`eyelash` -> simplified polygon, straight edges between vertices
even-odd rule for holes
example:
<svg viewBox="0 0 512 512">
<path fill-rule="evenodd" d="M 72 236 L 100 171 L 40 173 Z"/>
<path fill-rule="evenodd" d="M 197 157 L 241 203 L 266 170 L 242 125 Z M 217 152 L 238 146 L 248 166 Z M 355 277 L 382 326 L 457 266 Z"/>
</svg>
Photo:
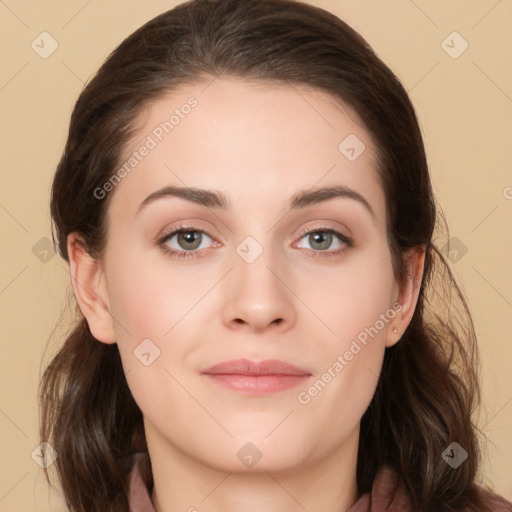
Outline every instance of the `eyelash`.
<svg viewBox="0 0 512 512">
<path fill-rule="evenodd" d="M 196 254 L 202 250 L 196 250 L 190 251 L 170 249 L 166 242 L 175 235 L 180 233 L 189 231 L 203 233 L 212 238 L 208 233 L 191 225 L 182 224 L 162 236 L 156 241 L 155 245 L 159 246 L 164 253 L 182 258 L 191 258 L 198 257 Z M 346 252 L 354 246 L 352 239 L 334 229 L 320 226 L 315 227 L 306 231 L 301 234 L 299 240 L 308 235 L 316 233 L 334 234 L 341 242 L 345 244 L 345 248 L 329 251 L 325 251 L 310 249 L 306 249 L 313 252 L 311 257 L 333 257 L 338 256 Z"/>
</svg>

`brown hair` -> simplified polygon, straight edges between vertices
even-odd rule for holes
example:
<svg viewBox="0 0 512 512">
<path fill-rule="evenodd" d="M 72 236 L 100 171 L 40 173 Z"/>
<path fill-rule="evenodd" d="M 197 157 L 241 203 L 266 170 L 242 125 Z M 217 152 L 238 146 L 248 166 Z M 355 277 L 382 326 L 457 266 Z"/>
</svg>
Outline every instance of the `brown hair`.
<svg viewBox="0 0 512 512">
<path fill-rule="evenodd" d="M 388 240 L 396 278 L 405 278 L 404 255 L 409 248 L 426 246 L 425 269 L 417 306 L 411 322 L 398 344 L 386 350 L 382 371 L 373 400 L 361 420 L 357 478 L 360 493 L 368 491 L 379 468 L 386 464 L 398 471 L 417 511 L 483 510 L 475 480 L 480 456 L 472 414 L 480 399 L 476 370 L 477 359 L 474 329 L 467 305 L 440 251 L 433 242 L 436 210 L 421 133 L 413 107 L 401 83 L 361 36 L 339 18 L 319 8 L 291 0 L 191 0 L 151 20 L 127 38 L 115 49 L 80 95 L 72 112 L 68 139 L 53 182 L 51 205 L 54 243 L 68 262 L 67 235 L 77 230 L 91 256 L 102 258 L 107 232 L 105 219 L 110 195 L 99 201 L 92 192 L 106 182 L 120 165 L 122 151 L 135 132 L 137 117 L 146 105 L 178 86 L 223 75 L 305 86 L 323 91 L 355 110 L 378 146 L 379 173 L 387 201 Z M 127 509 L 127 477 L 137 451 L 147 451 L 141 413 L 127 386 L 117 347 L 95 341 L 78 307 L 78 322 L 46 370 L 41 383 L 41 436 L 60 453 L 55 465 L 67 504 L 72 511 L 105 511 Z M 440 455 L 455 440 L 468 452 L 467 460 L 453 470 Z"/>
</svg>

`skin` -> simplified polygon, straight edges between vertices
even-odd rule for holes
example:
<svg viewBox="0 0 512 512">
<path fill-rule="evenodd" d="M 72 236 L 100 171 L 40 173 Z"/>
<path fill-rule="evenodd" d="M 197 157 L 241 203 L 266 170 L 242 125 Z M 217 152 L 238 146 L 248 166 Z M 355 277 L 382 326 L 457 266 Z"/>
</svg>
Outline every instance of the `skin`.
<svg viewBox="0 0 512 512">
<path fill-rule="evenodd" d="M 144 416 L 147 441 L 155 478 L 154 506 L 158 512 L 185 510 L 245 512 L 267 510 L 293 511 L 304 510 L 346 511 L 357 499 L 356 464 L 360 420 L 374 393 L 385 350 L 397 342 L 413 316 L 423 271 L 424 251 L 412 249 L 406 259 L 409 278 L 399 284 L 393 273 L 386 233 L 386 202 L 377 172 L 375 145 L 355 113 L 324 93 L 309 89 L 219 77 L 207 86 L 199 82 L 176 90 L 150 105 L 140 116 L 136 136 L 126 148 L 125 157 L 140 146 L 153 129 L 193 95 L 199 103 L 115 188 L 108 212 L 108 236 L 104 259 L 96 261 L 85 252 L 77 232 L 67 237 L 74 294 L 98 342 L 118 344 L 129 387 Z M 256 361 L 272 358 L 284 360 L 308 371 L 312 375 L 304 385 L 264 396 L 245 395 L 222 387 L 199 372 L 214 364 L 241 356 Z M 307 404 L 299 403 L 297 396 L 330 368 L 364 329 L 372 325 L 397 301 L 402 307 L 351 361 Z M 231 204 L 229 211 L 211 208 L 174 197 L 161 198 L 136 211 L 142 201 L 153 192 L 167 185 L 208 188 L 225 193 Z M 167 255 L 154 241 L 179 225 L 180 220 L 205 233 L 194 259 Z M 336 198 L 291 211 L 287 202 L 295 191 L 334 185 L 348 186 L 366 199 L 375 215 L 353 198 Z M 337 147 L 350 134 L 355 134 L 367 147 L 355 161 L 349 161 Z M 133 354 L 138 345 L 148 337 L 160 349 L 160 356 L 147 367 Z M 334 236 L 326 249 L 305 233 L 331 228 L 353 239 L 351 248 Z M 250 264 L 235 249 L 248 235 L 254 238 L 264 251 Z M 245 467 L 236 453 L 250 441 L 263 456 L 253 467 Z M 166 245 L 184 252 L 188 246 L 175 235 Z M 346 248 L 343 252 L 328 258 L 324 252 Z"/>
</svg>

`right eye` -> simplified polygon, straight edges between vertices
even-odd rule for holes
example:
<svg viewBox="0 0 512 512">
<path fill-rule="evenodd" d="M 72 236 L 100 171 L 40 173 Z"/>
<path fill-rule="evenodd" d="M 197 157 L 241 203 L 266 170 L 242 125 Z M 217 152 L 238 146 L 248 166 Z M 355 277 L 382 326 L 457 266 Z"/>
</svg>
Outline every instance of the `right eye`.
<svg viewBox="0 0 512 512">
<path fill-rule="evenodd" d="M 164 235 L 158 240 L 158 244 L 165 253 L 180 257 L 195 257 L 198 250 L 203 250 L 205 247 L 200 248 L 205 237 L 212 240 L 210 236 L 203 231 L 189 226 L 181 226 L 174 229 L 170 232 Z"/>
</svg>

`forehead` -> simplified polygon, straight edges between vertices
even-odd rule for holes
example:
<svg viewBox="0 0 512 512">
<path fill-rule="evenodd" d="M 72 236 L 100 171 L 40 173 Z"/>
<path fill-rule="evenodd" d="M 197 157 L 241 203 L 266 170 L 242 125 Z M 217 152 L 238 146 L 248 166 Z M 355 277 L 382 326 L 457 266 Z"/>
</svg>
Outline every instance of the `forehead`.
<svg viewBox="0 0 512 512">
<path fill-rule="evenodd" d="M 378 177 L 376 147 L 371 137 L 354 111 L 327 93 L 290 84 L 249 81 L 231 78 L 218 78 L 209 82 L 197 82 L 182 86 L 147 105 L 137 119 L 135 135 L 125 148 L 118 167 L 125 169 L 124 176 L 113 190 L 112 209 L 135 210 L 145 197 L 159 188 L 169 185 L 208 188 L 222 191 L 235 203 L 251 204 L 258 208 L 280 203 L 296 191 L 317 186 L 342 185 L 363 193 L 377 213 L 385 212 L 384 198 Z"/>
</svg>

